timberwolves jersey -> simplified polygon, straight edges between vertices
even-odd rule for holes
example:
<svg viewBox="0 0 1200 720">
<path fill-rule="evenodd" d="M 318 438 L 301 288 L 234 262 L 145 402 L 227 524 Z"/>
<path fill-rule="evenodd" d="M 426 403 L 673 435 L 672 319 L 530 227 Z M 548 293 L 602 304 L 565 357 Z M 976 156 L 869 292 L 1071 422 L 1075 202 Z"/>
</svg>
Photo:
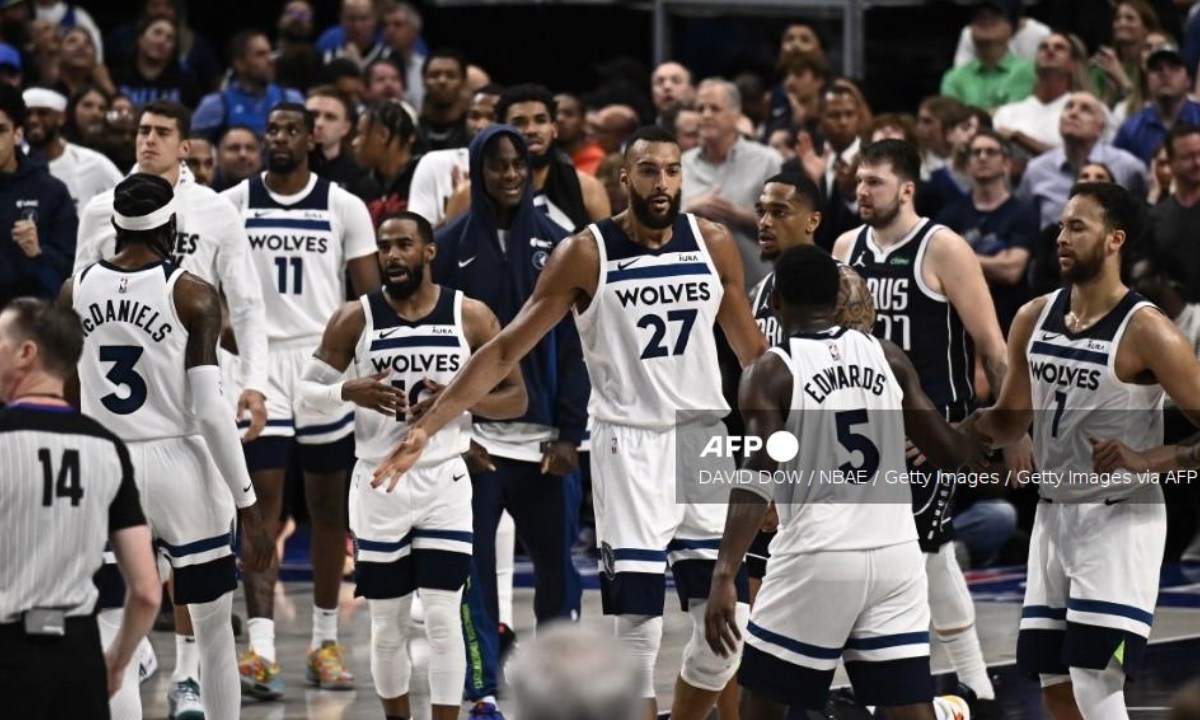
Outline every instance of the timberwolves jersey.
<svg viewBox="0 0 1200 720">
<path fill-rule="evenodd" d="M 124 270 L 102 260 L 77 274 L 73 286 L 73 309 L 81 317 L 84 331 L 83 351 L 78 365 L 82 411 L 126 442 L 192 435 L 196 433 L 185 366 L 187 332 L 177 317 L 173 297 L 174 286 L 184 271 L 164 261 L 133 270 Z"/>
<path fill-rule="evenodd" d="M 329 318 L 345 299 L 345 252 L 331 201 L 331 182 L 319 177 L 306 196 L 291 205 L 283 205 L 271 196 L 264 184 L 262 174 L 254 174 L 248 181 L 248 200 L 242 212 L 251 250 L 250 254 L 261 283 L 267 319 L 268 339 L 273 343 L 292 339 L 320 337 Z"/>
<path fill-rule="evenodd" d="M 717 421 L 729 412 L 724 398 L 713 330 L 724 289 L 693 216 L 681 213 L 675 220 L 671 240 L 656 251 L 634 243 L 610 218 L 590 226 L 598 247 L 600 272 L 595 295 L 587 309 L 574 315 L 593 389 L 589 405 L 589 416 L 614 424 L 665 430 L 692 420 Z"/>
<path fill-rule="evenodd" d="M 775 500 L 780 519 L 779 532 L 770 547 L 771 555 L 829 550 L 864 550 L 917 540 L 907 485 L 901 482 L 905 468 L 902 393 L 878 340 L 862 333 L 837 326 L 821 332 L 795 334 L 770 349 L 786 362 L 793 375 L 793 395 L 785 429 L 799 440 L 799 452 L 793 460 L 781 464 L 780 469 L 793 477 L 775 484 Z"/>
<path fill-rule="evenodd" d="M 866 280 L 874 298 L 877 314 L 874 334 L 892 341 L 906 352 L 915 366 L 925 392 L 950 420 L 961 420 L 969 411 L 974 399 L 972 381 L 974 362 L 973 344 L 957 313 L 944 295 L 935 293 L 926 286 L 921 271 L 930 236 L 941 227 L 923 218 L 911 233 L 889 248 L 881 249 L 875 244 L 869 225 L 861 227 L 846 262 Z"/>
<path fill-rule="evenodd" d="M 379 290 L 360 297 L 367 321 L 355 349 L 357 376 L 364 377 L 390 369 L 394 372 L 386 379 L 405 394 L 409 408 L 419 402 L 429 379 L 446 386 L 465 364 L 471 353 L 465 334 L 462 317 L 462 293 L 443 287 L 433 310 L 424 318 L 412 323 L 398 316 Z M 402 438 L 407 425 L 403 412 L 393 418 L 363 407 L 355 407 L 355 441 L 357 457 L 368 462 L 380 462 L 393 451 Z M 470 413 L 464 413 L 432 436 L 416 467 L 432 466 L 468 451 L 471 434 Z"/>
<path fill-rule="evenodd" d="M 1154 306 L 1132 290 L 1101 320 L 1081 333 L 1068 332 L 1064 318 L 1069 311 L 1070 291 L 1064 288 L 1051 295 L 1037 322 L 1027 350 L 1034 417 L 1033 434 L 1036 468 L 1058 474 L 1059 484 L 1042 482 L 1039 489 L 1042 498 L 1075 502 L 1127 496 L 1140 488 L 1135 474 L 1125 473 L 1103 485 L 1093 471 L 1091 439 L 1118 439 L 1137 451 L 1158 446 L 1163 442 L 1162 402 L 1165 394 L 1159 384 L 1145 385 L 1122 382 L 1116 375 L 1115 364 L 1119 344 L 1132 315 L 1142 308 Z"/>
</svg>

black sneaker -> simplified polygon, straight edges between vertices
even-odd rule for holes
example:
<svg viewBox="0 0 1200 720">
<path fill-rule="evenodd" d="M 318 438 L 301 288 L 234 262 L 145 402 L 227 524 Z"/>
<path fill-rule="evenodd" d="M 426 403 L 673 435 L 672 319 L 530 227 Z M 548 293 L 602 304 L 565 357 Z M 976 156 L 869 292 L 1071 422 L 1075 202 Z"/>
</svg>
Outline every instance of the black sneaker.
<svg viewBox="0 0 1200 720">
<path fill-rule="evenodd" d="M 500 651 L 500 660 L 503 665 L 508 656 L 517 646 L 517 634 L 507 625 L 502 622 L 499 626 L 498 632 Z"/>
<path fill-rule="evenodd" d="M 984 700 L 978 698 L 974 690 L 960 681 L 952 693 L 966 700 L 971 711 L 972 720 L 1001 720 L 1003 714 L 1000 702 L 995 699 Z M 992 678 L 993 687 L 996 688 L 995 679 Z"/>
</svg>

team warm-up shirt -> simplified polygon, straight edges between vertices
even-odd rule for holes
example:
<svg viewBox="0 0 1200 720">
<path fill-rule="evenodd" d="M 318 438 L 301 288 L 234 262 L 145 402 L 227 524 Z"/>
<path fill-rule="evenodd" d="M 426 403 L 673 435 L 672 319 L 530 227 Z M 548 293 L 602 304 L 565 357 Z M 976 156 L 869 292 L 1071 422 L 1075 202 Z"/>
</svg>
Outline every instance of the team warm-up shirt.
<svg viewBox="0 0 1200 720">
<path fill-rule="evenodd" d="M 49 169 L 52 175 L 65 184 L 74 203 L 77 214 L 82 212 L 91 199 L 115 187 L 124 177 L 115 165 L 106 156 L 92 149 L 66 142 L 63 154 L 56 159 L 49 162 Z"/>
<path fill-rule="evenodd" d="M 0 454 L 4 459 L 4 480 L 0 485 L 0 623 L 19 622 L 22 613 L 35 608 L 60 609 L 70 616 L 86 616 L 92 613 L 99 593 L 91 578 L 102 565 L 102 550 L 110 533 L 145 523 L 127 450 L 121 440 L 92 419 L 66 408 L 19 404 L 0 409 Z"/>
<path fill-rule="evenodd" d="M 177 215 L 176 242 L 170 258 L 173 263 L 220 289 L 225 297 L 238 347 L 243 387 L 266 393 L 266 321 L 260 284 L 249 260 L 249 246 L 241 217 L 231 203 L 209 188 L 197 184 L 186 165 L 181 165 L 175 196 L 180 209 Z M 99 260 L 115 256 L 115 230 L 112 224 L 114 194 L 111 190 L 94 197 L 80 216 L 74 274 Z"/>
<path fill-rule="evenodd" d="M 317 343 L 327 322 L 346 297 L 345 274 L 347 261 L 376 253 L 375 237 L 369 212 L 361 200 L 334 184 L 312 173 L 304 190 L 292 196 L 281 196 L 266 189 L 264 172 L 246 180 L 221 194 L 237 208 L 243 220 L 250 247 L 250 258 L 265 302 L 268 340 L 272 344 L 296 340 Z"/>
<path fill-rule="evenodd" d="M 1100 321 L 1079 333 L 1069 332 L 1064 321 L 1071 301 L 1069 289 L 1053 292 L 1039 317 L 1026 349 L 1034 413 L 1033 438 L 1036 469 L 1053 473 L 1054 482 L 1039 482 L 1040 496 L 1057 501 L 1091 501 L 1127 497 L 1142 488 L 1147 478 L 1126 472 L 1115 473 L 1116 477 L 1105 479 L 1095 473 L 1090 439 L 1118 439 L 1137 451 L 1163 444 L 1163 390 L 1159 384 L 1134 384 L 1121 381 L 1116 374 L 1115 363 L 1120 343 L 1131 318 L 1138 311 L 1158 312 L 1155 307 L 1132 290 Z"/>
<path fill-rule="evenodd" d="M 440 226 L 445 219 L 446 204 L 455 191 L 453 170 L 457 167 L 465 181 L 469 176 L 469 152 L 467 147 L 431 151 L 421 157 L 414 172 L 410 186 L 407 209 L 423 216 L 435 227 Z"/>
<path fill-rule="evenodd" d="M 600 272 L 596 292 L 586 310 L 574 313 L 593 390 L 588 407 L 590 417 L 614 424 L 663 430 L 691 421 L 716 421 L 729 413 L 723 394 L 713 329 L 723 295 L 723 286 L 693 215 L 680 213 L 674 224 L 671 241 L 654 252 L 631 241 L 610 218 L 590 227 L 598 246 Z"/>
<path fill-rule="evenodd" d="M 428 381 L 448 385 L 466 363 L 471 353 L 463 322 L 461 292 L 442 287 L 435 307 L 425 318 L 412 322 L 402 319 L 388 303 L 380 289 L 359 298 L 367 320 L 355 349 L 355 360 L 358 377 L 365 377 L 387 370 L 393 371 L 386 380 L 405 394 L 410 408 L 427 396 Z M 403 412 L 392 418 L 367 408 L 355 407 L 355 443 L 357 457 L 370 462 L 378 462 L 387 457 L 402 440 L 409 420 Z M 419 467 L 431 466 L 459 456 L 469 449 L 471 434 L 471 415 L 464 412 L 432 436 L 418 463 Z"/>
</svg>

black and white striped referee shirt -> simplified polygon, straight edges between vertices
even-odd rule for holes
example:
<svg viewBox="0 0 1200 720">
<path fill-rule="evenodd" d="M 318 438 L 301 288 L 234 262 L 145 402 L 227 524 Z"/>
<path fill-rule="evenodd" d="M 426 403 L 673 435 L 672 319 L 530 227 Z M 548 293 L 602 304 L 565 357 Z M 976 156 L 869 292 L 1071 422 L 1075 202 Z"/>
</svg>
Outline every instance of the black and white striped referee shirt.
<svg viewBox="0 0 1200 720">
<path fill-rule="evenodd" d="M 69 408 L 48 405 L 16 404 L 0 410 L 0 578 L 0 623 L 20 622 L 22 613 L 34 608 L 62 609 L 69 616 L 92 615 L 98 594 L 92 578 L 102 563 L 102 551 L 111 532 L 145 523 L 128 453 L 123 442 L 95 421 Z"/>
</svg>

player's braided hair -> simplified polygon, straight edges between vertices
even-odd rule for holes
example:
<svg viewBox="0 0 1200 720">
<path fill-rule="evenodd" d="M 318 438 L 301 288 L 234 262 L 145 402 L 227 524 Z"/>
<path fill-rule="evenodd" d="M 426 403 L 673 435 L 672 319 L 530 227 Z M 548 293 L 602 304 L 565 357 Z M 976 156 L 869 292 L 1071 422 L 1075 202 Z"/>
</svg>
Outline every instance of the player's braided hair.
<svg viewBox="0 0 1200 720">
<path fill-rule="evenodd" d="M 113 208 L 115 212 L 125 216 L 134 217 L 149 215 L 170 203 L 174 195 L 174 190 L 170 183 L 158 176 L 145 173 L 134 173 L 118 184 L 114 191 Z M 168 256 L 173 245 L 175 222 L 171 221 L 162 226 L 149 230 L 132 231 L 116 227 L 118 252 L 128 242 L 142 242 L 164 255 Z"/>
<path fill-rule="evenodd" d="M 402 145 L 410 140 L 416 134 L 416 124 L 413 116 L 403 103 L 393 100 L 388 100 L 371 105 L 365 112 L 371 126 L 378 125 L 386 129 L 390 136 L 389 142 L 393 139 L 398 140 Z"/>
</svg>

